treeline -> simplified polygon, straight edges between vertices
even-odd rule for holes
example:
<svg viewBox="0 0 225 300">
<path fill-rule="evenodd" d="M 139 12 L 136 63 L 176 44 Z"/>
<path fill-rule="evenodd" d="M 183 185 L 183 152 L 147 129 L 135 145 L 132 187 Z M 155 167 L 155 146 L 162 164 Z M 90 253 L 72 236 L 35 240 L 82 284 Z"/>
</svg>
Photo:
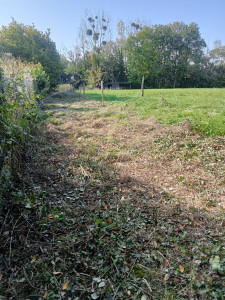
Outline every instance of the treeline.
<svg viewBox="0 0 225 300">
<path fill-rule="evenodd" d="M 188 25 L 181 22 L 176 22 L 166 25 L 150 25 L 139 21 L 126 23 L 120 20 L 117 25 L 117 34 L 113 40 L 111 36 L 110 20 L 103 12 L 95 15 L 87 11 L 85 18 L 81 20 L 80 29 L 76 45 L 73 50 L 67 50 L 59 55 L 54 42 L 50 39 L 50 30 L 43 32 L 36 29 L 34 25 L 29 26 L 19 23 L 14 20 L 7 26 L 3 26 L 0 30 L 0 56 L 7 54 L 24 62 L 42 65 L 42 70 L 40 74 L 36 73 L 35 83 L 36 94 L 45 94 L 56 88 L 59 83 L 71 83 L 76 87 L 82 86 L 95 87 L 100 87 L 101 79 L 105 82 L 130 82 L 133 88 L 140 87 L 142 77 L 145 76 L 145 88 L 225 87 L 225 48 L 219 40 L 214 43 L 214 49 L 209 51 L 196 23 L 192 23 Z"/>
<path fill-rule="evenodd" d="M 62 77 L 64 81 L 73 79 L 75 85 L 88 85 L 92 87 L 99 86 L 102 79 L 104 82 L 129 81 L 133 87 L 140 87 L 142 77 L 145 76 L 145 87 L 152 88 L 167 88 L 208 87 L 225 87 L 225 46 L 223 46 L 217 41 L 213 50 L 209 51 L 206 44 L 200 33 L 198 25 L 194 23 L 187 25 L 181 22 L 176 22 L 166 25 L 158 25 L 150 26 L 141 24 L 141 22 L 132 22 L 127 25 L 122 21 L 118 22 L 117 27 L 117 36 L 115 40 L 110 39 L 110 23 L 103 13 L 99 15 L 93 16 L 89 13 L 82 21 L 81 24 L 78 44 L 73 51 L 68 51 L 64 55 L 62 61 L 64 65 L 64 73 Z"/>
</svg>

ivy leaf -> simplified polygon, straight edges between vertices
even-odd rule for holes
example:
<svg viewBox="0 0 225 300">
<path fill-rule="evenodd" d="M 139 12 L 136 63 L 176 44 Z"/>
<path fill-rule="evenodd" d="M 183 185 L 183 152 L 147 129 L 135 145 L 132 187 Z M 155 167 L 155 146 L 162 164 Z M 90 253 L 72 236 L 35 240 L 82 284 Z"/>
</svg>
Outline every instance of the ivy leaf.
<svg viewBox="0 0 225 300">
<path fill-rule="evenodd" d="M 98 283 L 101 282 L 101 278 L 97 277 L 94 277 L 93 280 L 94 281 Z"/>
<path fill-rule="evenodd" d="M 91 294 L 91 298 L 94 299 L 98 299 L 99 297 L 96 293 L 92 293 L 94 294 Z"/>
<path fill-rule="evenodd" d="M 105 286 L 105 282 L 103 281 L 101 281 L 98 286 L 100 288 Z"/>
<path fill-rule="evenodd" d="M 213 270 L 217 270 L 220 269 L 221 265 L 220 264 L 220 257 L 219 256 L 215 256 L 211 258 L 209 262 L 211 265 Z"/>
</svg>

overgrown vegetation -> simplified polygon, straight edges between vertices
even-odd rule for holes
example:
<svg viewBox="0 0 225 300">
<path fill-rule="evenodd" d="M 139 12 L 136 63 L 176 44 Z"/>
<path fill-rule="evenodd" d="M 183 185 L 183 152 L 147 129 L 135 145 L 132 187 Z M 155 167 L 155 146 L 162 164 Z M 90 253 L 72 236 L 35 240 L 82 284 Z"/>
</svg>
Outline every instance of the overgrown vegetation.
<svg viewBox="0 0 225 300">
<path fill-rule="evenodd" d="M 50 35 L 50 30 L 48 30 L 44 33 L 36 29 L 34 25 L 30 26 L 27 26 L 21 23 L 19 23 L 13 19 L 11 23 L 7 26 L 3 26 L 0 30 L 0 54 L 5 53 L 11 54 L 14 58 L 22 60 L 24 62 L 38 64 L 40 64 L 47 75 L 50 81 L 48 85 L 45 84 L 45 81 L 39 73 L 39 79 L 37 83 L 37 87 L 39 91 L 45 89 L 48 91 L 56 88 L 59 82 L 59 80 L 62 70 L 60 62 L 60 57 L 56 49 L 55 43 L 51 40 Z"/>
<path fill-rule="evenodd" d="M 130 102 L 122 106 L 108 101 L 106 107 L 101 107 L 99 101 L 82 101 L 78 94 L 63 93 L 47 99 L 44 115 L 48 114 L 44 131 L 40 131 L 27 152 L 28 157 L 31 152 L 33 160 L 26 159 L 23 187 L 12 192 L 1 217 L 2 224 L 1 259 L 3 263 L 0 284 L 0 294 L 3 299 L 69 299 L 169 299 L 224 299 L 224 214 L 224 137 L 205 137 L 193 132 L 188 124 L 168 125 L 164 126 L 156 121 L 153 117 L 147 118 L 129 109 Z M 171 101 L 166 97 L 167 101 L 161 101 L 163 108 Z"/>
<path fill-rule="evenodd" d="M 5 55 L 0 59 L 1 73 L 1 95 L 0 118 L 1 129 L 0 134 L 1 141 L 0 150 L 0 172 L 1 194 L 5 192 L 12 187 L 14 182 L 18 179 L 17 176 L 19 174 L 23 160 L 22 158 L 25 151 L 25 145 L 30 136 L 30 132 L 33 125 L 33 122 L 38 120 L 38 102 L 46 93 L 46 86 L 49 82 L 48 76 L 45 73 L 40 65 L 35 65 L 31 63 L 27 64 L 22 62 L 18 59 L 16 59 L 9 55 Z M 44 83 L 41 88 L 40 82 Z"/>
</svg>

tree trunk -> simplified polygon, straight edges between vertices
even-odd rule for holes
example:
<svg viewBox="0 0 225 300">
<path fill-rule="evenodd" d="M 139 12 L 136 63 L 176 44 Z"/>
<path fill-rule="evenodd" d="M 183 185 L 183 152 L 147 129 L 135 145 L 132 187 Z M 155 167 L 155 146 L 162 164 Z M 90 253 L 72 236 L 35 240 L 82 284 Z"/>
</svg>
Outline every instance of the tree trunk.
<svg viewBox="0 0 225 300">
<path fill-rule="evenodd" d="M 83 84 L 83 98 L 85 99 L 86 98 L 85 91 L 85 84 Z"/>
</svg>

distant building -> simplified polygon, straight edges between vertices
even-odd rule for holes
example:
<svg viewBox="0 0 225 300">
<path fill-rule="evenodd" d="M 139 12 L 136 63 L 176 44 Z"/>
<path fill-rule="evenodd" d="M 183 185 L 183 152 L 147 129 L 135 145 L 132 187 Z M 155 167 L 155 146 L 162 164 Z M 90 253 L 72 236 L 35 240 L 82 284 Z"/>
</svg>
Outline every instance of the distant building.
<svg viewBox="0 0 225 300">
<path fill-rule="evenodd" d="M 104 82 L 103 84 L 103 88 L 106 89 L 131 89 L 131 83 L 127 82 Z"/>
</svg>

